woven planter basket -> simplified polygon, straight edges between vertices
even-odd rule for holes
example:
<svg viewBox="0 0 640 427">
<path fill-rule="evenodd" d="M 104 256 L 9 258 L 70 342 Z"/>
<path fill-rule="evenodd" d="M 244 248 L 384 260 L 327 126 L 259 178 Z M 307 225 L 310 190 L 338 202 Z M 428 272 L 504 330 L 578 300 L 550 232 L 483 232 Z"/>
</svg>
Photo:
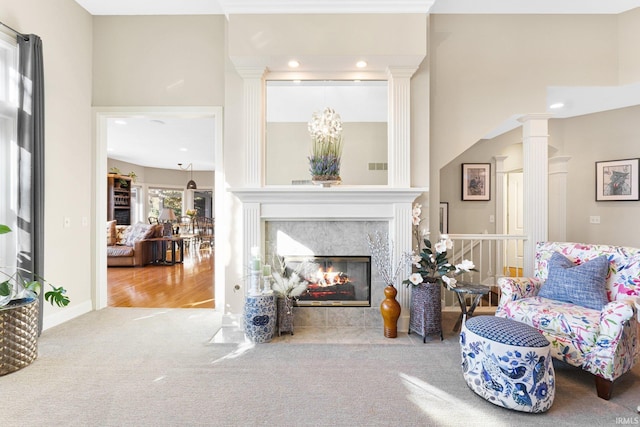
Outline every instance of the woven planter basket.
<svg viewBox="0 0 640 427">
<path fill-rule="evenodd" d="M 423 336 L 423 342 L 426 342 L 426 337 L 430 335 L 440 335 L 441 340 L 443 339 L 442 324 L 441 299 L 441 286 L 440 282 L 416 285 L 412 287 L 409 331 L 417 334 Z"/>
<path fill-rule="evenodd" d="M 294 333 L 294 319 L 293 308 L 295 305 L 295 301 L 293 298 L 289 298 L 287 303 L 284 298 L 281 297 L 277 299 L 278 325 L 278 335 L 280 336 L 282 332 L 289 332 L 292 336 Z"/>
<path fill-rule="evenodd" d="M 38 321 L 38 299 L 12 301 L 6 306 L 0 308 L 0 376 L 16 371 L 27 366 L 33 362 L 37 355 Z"/>
</svg>

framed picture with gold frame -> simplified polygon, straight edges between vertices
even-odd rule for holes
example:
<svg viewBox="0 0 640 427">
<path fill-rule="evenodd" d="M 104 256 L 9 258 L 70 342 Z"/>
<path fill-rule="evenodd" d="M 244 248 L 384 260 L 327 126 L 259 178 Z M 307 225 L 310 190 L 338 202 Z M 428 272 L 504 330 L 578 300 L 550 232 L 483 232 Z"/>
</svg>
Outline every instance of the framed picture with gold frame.
<svg viewBox="0 0 640 427">
<path fill-rule="evenodd" d="M 462 201 L 490 201 L 491 177 L 491 163 L 462 163 Z"/>
</svg>

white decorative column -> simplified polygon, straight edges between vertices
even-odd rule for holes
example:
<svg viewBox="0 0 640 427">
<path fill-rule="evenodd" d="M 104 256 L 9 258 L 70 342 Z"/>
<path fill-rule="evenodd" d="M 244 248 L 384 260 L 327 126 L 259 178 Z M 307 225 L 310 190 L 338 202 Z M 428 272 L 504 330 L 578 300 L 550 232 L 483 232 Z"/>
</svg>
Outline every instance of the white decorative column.
<svg viewBox="0 0 640 427">
<path fill-rule="evenodd" d="M 250 187 L 261 187 L 263 183 L 264 124 L 265 96 L 264 82 L 265 68 L 246 68 L 238 67 L 237 71 L 244 81 L 243 92 L 243 110 L 244 144 L 246 152 L 245 163 L 245 186 Z"/>
<path fill-rule="evenodd" d="M 262 187 L 263 183 L 264 122 L 265 98 L 264 80 L 265 68 L 246 68 L 238 67 L 237 71 L 244 81 L 243 90 L 243 117 L 244 137 L 243 141 L 246 153 L 245 160 L 245 176 L 244 183 L 245 187 L 254 188 Z M 242 211 L 243 215 L 243 267 L 248 268 L 251 258 L 251 248 L 256 247 L 261 248 L 262 240 L 260 210 L 260 203 L 243 203 Z"/>
<path fill-rule="evenodd" d="M 403 188 L 410 187 L 410 79 L 418 68 L 399 67 L 387 68 L 388 80 L 388 186 L 396 188 Z"/>
<path fill-rule="evenodd" d="M 531 114 L 523 116 L 518 120 L 523 123 L 523 183 L 524 205 L 524 229 L 529 239 L 524 242 L 523 257 L 523 273 L 525 277 L 533 276 L 534 267 L 535 247 L 537 242 L 548 240 L 548 119 L 552 116 L 548 114 Z"/>
<path fill-rule="evenodd" d="M 508 156 L 494 156 L 495 164 L 495 228 L 495 234 L 506 234 L 506 220 L 507 200 L 505 196 L 506 188 L 506 173 L 504 163 Z M 496 250 L 495 271 L 500 275 L 504 270 L 504 259 L 503 255 L 504 247 L 502 241 L 498 240 L 496 244 Z"/>
<path fill-rule="evenodd" d="M 412 248 L 412 203 L 396 203 L 393 207 L 393 217 L 389 222 L 389 235 L 393 245 L 391 249 L 392 265 L 394 268 L 400 263 L 403 258 L 404 254 L 410 252 Z M 401 316 L 398 321 L 398 331 L 404 332 L 408 331 L 409 323 L 410 303 L 411 291 L 406 286 L 402 284 L 403 280 L 408 278 L 411 273 L 411 266 L 405 263 L 400 269 L 395 285 L 397 292 L 396 299 L 402 307 Z"/>
<path fill-rule="evenodd" d="M 571 157 L 567 156 L 560 156 L 549 159 L 549 234 L 548 236 L 550 241 L 566 241 L 567 184 L 568 164 Z"/>
</svg>

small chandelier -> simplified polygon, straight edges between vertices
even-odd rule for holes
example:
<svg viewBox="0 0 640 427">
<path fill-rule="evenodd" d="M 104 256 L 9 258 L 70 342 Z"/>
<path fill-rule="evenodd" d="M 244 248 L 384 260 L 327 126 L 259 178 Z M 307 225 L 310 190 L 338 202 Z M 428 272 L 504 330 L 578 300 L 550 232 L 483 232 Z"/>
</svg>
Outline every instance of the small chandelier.
<svg viewBox="0 0 640 427">
<path fill-rule="evenodd" d="M 187 166 L 183 168 L 182 163 L 178 163 L 179 168 L 184 171 L 189 170 L 190 172 L 190 179 L 187 184 L 186 187 L 188 189 L 197 189 L 197 187 L 196 183 L 193 179 L 193 170 L 192 163 L 191 163 Z"/>
</svg>

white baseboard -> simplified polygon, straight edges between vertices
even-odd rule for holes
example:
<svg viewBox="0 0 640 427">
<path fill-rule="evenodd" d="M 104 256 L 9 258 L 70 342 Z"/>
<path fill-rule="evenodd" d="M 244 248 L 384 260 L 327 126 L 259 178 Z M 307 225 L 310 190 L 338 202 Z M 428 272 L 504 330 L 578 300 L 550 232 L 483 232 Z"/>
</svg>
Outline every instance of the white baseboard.
<svg viewBox="0 0 640 427">
<path fill-rule="evenodd" d="M 43 331 L 56 326 L 80 316 L 89 312 L 93 310 L 93 306 L 91 300 L 86 301 L 71 307 L 66 307 L 49 316 L 45 316 L 43 319 Z"/>
</svg>

